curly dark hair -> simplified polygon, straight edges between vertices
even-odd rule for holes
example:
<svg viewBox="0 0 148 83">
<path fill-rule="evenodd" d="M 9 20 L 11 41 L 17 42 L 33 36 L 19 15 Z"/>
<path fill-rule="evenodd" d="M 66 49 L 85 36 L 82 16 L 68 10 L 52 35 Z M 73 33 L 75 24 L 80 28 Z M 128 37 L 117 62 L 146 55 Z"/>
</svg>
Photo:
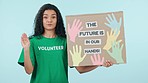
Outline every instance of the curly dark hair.
<svg viewBox="0 0 148 83">
<path fill-rule="evenodd" d="M 39 36 L 43 34 L 44 33 L 43 18 L 43 14 L 45 10 L 54 10 L 56 12 L 57 16 L 57 23 L 55 29 L 55 31 L 56 35 L 66 38 L 65 28 L 63 23 L 63 19 L 59 10 L 55 5 L 49 4 L 44 4 L 39 10 L 35 18 L 34 23 L 34 34 L 31 36 Z"/>
</svg>

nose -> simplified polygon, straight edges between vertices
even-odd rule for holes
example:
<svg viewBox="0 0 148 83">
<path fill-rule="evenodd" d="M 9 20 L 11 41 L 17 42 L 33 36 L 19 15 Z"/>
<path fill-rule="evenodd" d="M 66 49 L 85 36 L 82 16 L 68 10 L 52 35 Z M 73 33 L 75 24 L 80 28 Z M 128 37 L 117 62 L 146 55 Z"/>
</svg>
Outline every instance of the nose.
<svg viewBox="0 0 148 83">
<path fill-rule="evenodd" d="M 51 23 L 49 22 L 52 22 L 52 20 L 53 19 L 49 18 L 48 17 L 47 22 Z"/>
</svg>

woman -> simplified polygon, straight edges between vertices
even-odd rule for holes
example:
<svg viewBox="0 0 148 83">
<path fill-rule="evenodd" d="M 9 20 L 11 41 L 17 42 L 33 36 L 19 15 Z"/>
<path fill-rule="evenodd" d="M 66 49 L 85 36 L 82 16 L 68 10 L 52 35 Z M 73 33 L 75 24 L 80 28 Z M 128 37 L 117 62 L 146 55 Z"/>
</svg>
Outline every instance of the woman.
<svg viewBox="0 0 148 83">
<path fill-rule="evenodd" d="M 23 35 L 22 33 L 21 41 L 23 48 L 22 52 L 18 61 L 18 63 L 24 67 L 27 74 L 31 74 L 32 72 L 32 75 L 30 83 L 68 83 L 68 69 L 67 52 L 65 28 L 64 29 L 63 20 L 61 14 L 57 7 L 51 4 L 46 4 L 41 7 L 36 16 L 34 23 L 35 24 L 34 33 L 29 39 L 25 33 Z M 88 66 L 84 67 L 80 66 L 78 67 L 74 67 L 81 73 L 82 73 L 90 71 L 94 69 L 99 66 Z M 104 66 L 108 67 L 112 65 L 113 64 L 109 61 L 106 61 L 105 65 Z"/>
</svg>

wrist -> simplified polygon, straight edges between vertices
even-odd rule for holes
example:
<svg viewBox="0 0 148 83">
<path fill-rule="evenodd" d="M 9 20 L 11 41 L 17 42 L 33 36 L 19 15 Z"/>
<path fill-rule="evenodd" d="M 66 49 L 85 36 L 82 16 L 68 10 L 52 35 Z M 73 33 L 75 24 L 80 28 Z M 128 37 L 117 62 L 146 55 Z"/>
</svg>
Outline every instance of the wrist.
<svg viewBox="0 0 148 83">
<path fill-rule="evenodd" d="M 123 59 L 121 58 L 122 59 L 117 59 L 116 62 L 119 63 L 124 63 Z"/>
<path fill-rule="evenodd" d="M 69 39 L 73 42 L 75 42 L 75 38 L 71 38 Z"/>
<path fill-rule="evenodd" d="M 79 62 L 75 62 L 74 61 L 73 66 L 79 66 Z"/>
<path fill-rule="evenodd" d="M 29 51 L 29 47 L 25 47 L 24 50 L 25 51 Z"/>
</svg>

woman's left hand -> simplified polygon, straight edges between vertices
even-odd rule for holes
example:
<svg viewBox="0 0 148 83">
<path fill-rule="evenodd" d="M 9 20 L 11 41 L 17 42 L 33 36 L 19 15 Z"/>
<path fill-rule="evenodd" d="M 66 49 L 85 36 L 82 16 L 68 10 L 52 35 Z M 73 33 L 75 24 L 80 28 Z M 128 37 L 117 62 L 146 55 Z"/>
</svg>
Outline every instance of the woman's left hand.
<svg viewBox="0 0 148 83">
<path fill-rule="evenodd" d="M 113 65 L 113 64 L 110 60 L 106 60 L 104 64 L 102 65 L 105 67 L 109 67 Z"/>
</svg>

